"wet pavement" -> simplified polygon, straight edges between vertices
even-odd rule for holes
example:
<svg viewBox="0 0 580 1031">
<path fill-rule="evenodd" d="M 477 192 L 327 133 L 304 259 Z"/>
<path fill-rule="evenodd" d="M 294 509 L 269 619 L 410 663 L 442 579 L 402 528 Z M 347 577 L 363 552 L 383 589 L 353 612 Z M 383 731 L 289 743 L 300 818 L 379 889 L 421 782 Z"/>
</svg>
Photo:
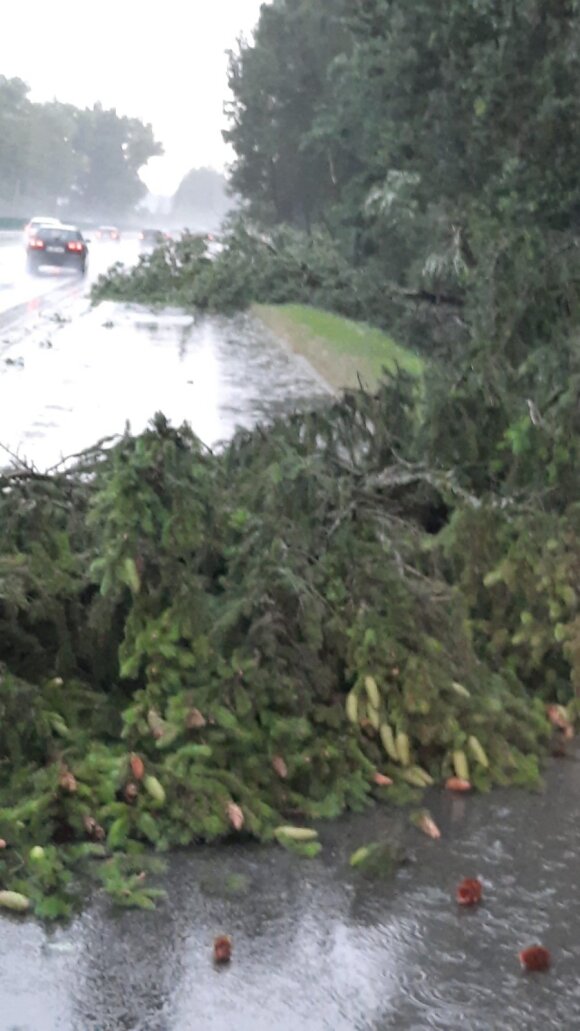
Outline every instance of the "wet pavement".
<svg viewBox="0 0 580 1031">
<path fill-rule="evenodd" d="M 155 913 L 113 912 L 108 902 L 96 896 L 84 914 L 67 927 L 45 930 L 29 919 L 5 918 L 0 922 L 0 1028 L 7 1031 L 285 1031 L 421 1031 L 574 1029 L 580 1026 L 580 897 L 577 889 L 580 825 L 577 816 L 580 764 L 570 759 L 551 766 L 544 796 L 502 790 L 485 797 L 454 798 L 435 791 L 428 803 L 443 832 L 441 841 L 430 841 L 408 825 L 402 814 L 382 808 L 319 827 L 324 851 L 316 860 L 304 860 L 271 846 L 204 847 L 175 856 L 160 881 L 169 893 Z M 391 878 L 372 880 L 348 866 L 348 856 L 360 844 L 382 839 L 405 841 L 408 860 Z M 553 967 L 545 974 L 526 974 L 519 968 L 518 950 L 539 940 L 552 951 Z M 476 910 L 462 910 L 454 901 L 455 884 L 470 874 L 484 879 L 484 902 Z M 220 932 L 233 935 L 233 959 L 228 968 L 213 967 L 212 940 Z"/>
<path fill-rule="evenodd" d="M 92 282 L 111 265 L 119 260 L 128 265 L 135 264 L 139 255 L 139 242 L 136 234 L 120 243 L 96 242 L 89 237 L 88 275 L 84 279 L 73 271 L 43 267 L 40 274 L 34 275 L 26 271 L 26 254 L 23 234 L 0 232 L 0 352 L 3 345 L 2 341 L 3 331 L 8 327 L 17 326 L 20 333 L 29 331 L 34 317 L 53 308 L 57 300 L 65 302 L 71 298 L 83 296 Z"/>
<path fill-rule="evenodd" d="M 380 809 L 319 827 L 324 852 L 316 860 L 302 860 L 275 847 L 248 845 L 201 848 L 174 856 L 160 882 L 169 893 L 155 913 L 115 912 L 106 898 L 95 894 L 83 913 L 68 926 L 45 928 L 28 918 L 0 917 L 0 1031 L 353 1031 L 574 1029 L 580 1026 L 580 894 L 577 890 L 580 857 L 580 763 L 571 759 L 550 765 L 544 795 L 499 790 L 486 797 L 457 798 L 435 791 L 427 802 L 444 835 L 439 842 L 424 838 L 399 812 Z M 44 468 L 130 422 L 136 432 L 160 409 L 176 424 L 186 418 L 204 441 L 212 446 L 235 430 L 326 396 L 326 389 L 308 366 L 282 349 L 251 317 L 193 319 L 173 311 L 154 316 L 141 309 L 105 304 L 91 311 L 83 287 L 61 283 L 40 304 L 33 290 L 27 311 L 0 330 L 0 442 Z M 348 866 L 348 856 L 358 846 L 375 840 L 404 840 L 409 860 L 391 877 L 372 881 Z M 546 974 L 527 975 L 518 968 L 518 950 L 539 941 L 552 950 L 554 967 Z M 454 901 L 455 884 L 465 876 L 481 876 L 485 886 L 484 903 L 474 911 L 461 910 Z M 230 967 L 216 970 L 211 959 L 212 940 L 219 932 L 233 935 L 234 953 Z"/>
<path fill-rule="evenodd" d="M 246 427 L 328 395 L 327 387 L 304 361 L 282 348 L 266 329 L 247 316 L 197 318 L 169 311 L 154 315 L 144 310 L 106 303 L 91 311 L 82 295 L 41 313 L 25 336 L 18 327 L 0 346 L 0 443 L 42 469 L 110 434 L 121 433 L 128 421 L 134 433 L 142 430 L 157 411 L 161 411 L 176 425 L 186 420 L 209 447 L 231 436 L 238 426 Z"/>
</svg>

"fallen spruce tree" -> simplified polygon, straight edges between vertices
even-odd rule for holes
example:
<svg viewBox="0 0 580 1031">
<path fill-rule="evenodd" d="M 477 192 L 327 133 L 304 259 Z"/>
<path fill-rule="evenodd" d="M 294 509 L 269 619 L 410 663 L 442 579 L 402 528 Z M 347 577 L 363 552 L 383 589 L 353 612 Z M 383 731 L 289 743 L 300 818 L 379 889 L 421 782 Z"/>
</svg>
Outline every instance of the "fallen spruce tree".
<svg viewBox="0 0 580 1031">
<path fill-rule="evenodd" d="M 473 495 L 448 472 L 428 468 L 416 461 L 417 385 L 402 375 L 373 396 L 357 391 L 326 407 L 238 435 L 221 453 L 212 454 L 184 427 L 174 430 L 160 414 L 145 433 L 98 446 L 50 475 L 16 466 L 0 475 L 0 902 L 52 917 L 69 914 L 89 868 L 120 904 L 152 905 L 155 893 L 144 881 L 150 852 L 246 834 L 312 855 L 320 848 L 310 822 L 383 801 L 412 802 L 424 787 L 460 775 L 481 791 L 495 784 L 535 785 L 549 733 L 546 702 L 569 703 L 580 673 L 577 508 L 549 513 L 521 501 Z"/>
</svg>

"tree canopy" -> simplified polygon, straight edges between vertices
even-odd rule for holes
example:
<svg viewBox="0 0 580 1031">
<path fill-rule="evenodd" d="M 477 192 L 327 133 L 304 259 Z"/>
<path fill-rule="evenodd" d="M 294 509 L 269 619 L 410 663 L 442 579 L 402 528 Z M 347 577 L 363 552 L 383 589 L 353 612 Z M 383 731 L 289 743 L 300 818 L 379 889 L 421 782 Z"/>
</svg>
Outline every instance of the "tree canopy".
<svg viewBox="0 0 580 1031">
<path fill-rule="evenodd" d="M 351 43 L 344 24 L 345 0 L 316 0 L 312 3 L 294 0 L 263 7 L 253 44 L 240 44 L 238 52 L 230 54 L 229 84 L 234 99 L 227 109 L 232 124 L 224 138 L 234 146 L 237 157 L 233 170 L 232 185 L 237 192 L 251 201 L 253 210 L 266 222 L 288 222 L 308 228 L 323 215 L 329 201 L 336 199 L 336 155 L 320 147 L 312 132 L 318 110 L 326 103 L 332 103 L 328 71 L 335 56 L 350 49 Z"/>
<path fill-rule="evenodd" d="M 575 0 L 560 3 L 535 0 L 507 4 L 494 0 L 359 0 L 349 3 L 320 0 L 278 0 L 263 10 L 254 40 L 242 43 L 230 59 L 231 127 L 225 135 L 237 151 L 231 180 L 254 216 L 266 221 L 310 228 L 314 222 L 329 227 L 356 263 L 366 263 L 376 276 L 447 295 L 462 309 L 470 287 L 475 288 L 486 335 L 499 331 L 516 358 L 521 355 L 513 334 L 528 338 L 530 327 L 542 319 L 536 302 L 554 298 L 553 276 L 575 230 L 580 200 L 578 123 L 580 112 L 579 8 Z M 514 294 L 534 263 L 536 280 L 551 253 L 556 257 L 542 292 L 523 290 L 514 312 Z"/>
<path fill-rule="evenodd" d="M 516 4 L 493 0 L 357 0 L 345 4 L 320 0 L 277 0 L 263 9 L 254 39 L 242 42 L 230 60 L 231 126 L 226 136 L 236 150 L 231 179 L 253 217 L 271 227 L 284 222 L 319 234 L 322 227 L 353 271 L 354 290 L 341 292 L 340 305 L 379 323 L 447 363 L 438 367 L 430 397 L 438 400 L 432 423 L 454 439 L 449 454 L 492 479 L 510 466 L 515 448 L 520 471 L 534 431 L 529 402 L 558 426 L 554 405 L 566 395 L 577 363 L 573 340 L 578 310 L 578 219 L 580 208 L 580 4 L 575 0 L 522 0 Z"/>
<path fill-rule="evenodd" d="M 162 154 L 162 146 L 155 140 L 152 127 L 136 119 L 118 115 L 114 109 L 106 110 L 99 104 L 83 109 L 57 102 L 35 103 L 30 100 L 28 87 L 21 79 L 0 76 L 0 203 L 5 214 L 26 215 L 29 207 L 59 209 L 67 212 L 119 216 L 131 210 L 147 191 L 138 173 L 151 157 Z"/>
</svg>

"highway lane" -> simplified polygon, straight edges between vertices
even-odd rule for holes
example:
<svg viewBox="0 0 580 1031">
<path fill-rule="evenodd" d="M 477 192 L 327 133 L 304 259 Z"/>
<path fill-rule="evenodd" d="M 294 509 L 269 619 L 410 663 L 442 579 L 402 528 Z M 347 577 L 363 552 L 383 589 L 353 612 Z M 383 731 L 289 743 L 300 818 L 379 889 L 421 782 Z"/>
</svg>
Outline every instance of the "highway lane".
<svg viewBox="0 0 580 1031">
<path fill-rule="evenodd" d="M 127 237 L 118 243 L 97 241 L 89 237 L 89 259 L 87 276 L 82 278 L 72 271 L 44 267 L 38 275 L 32 275 L 26 271 L 26 253 L 22 234 L 0 233 L 0 333 L 7 328 L 30 321 L 66 300 L 87 297 L 90 287 L 100 274 L 117 261 L 130 265 L 137 261 L 139 254 L 139 242 L 136 234 Z"/>
</svg>

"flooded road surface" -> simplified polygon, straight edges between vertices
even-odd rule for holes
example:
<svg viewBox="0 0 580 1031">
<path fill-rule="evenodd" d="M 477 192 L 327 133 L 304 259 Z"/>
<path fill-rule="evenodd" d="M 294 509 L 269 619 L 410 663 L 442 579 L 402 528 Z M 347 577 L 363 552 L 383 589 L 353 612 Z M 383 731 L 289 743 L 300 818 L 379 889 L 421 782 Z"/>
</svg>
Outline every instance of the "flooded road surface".
<svg viewBox="0 0 580 1031">
<path fill-rule="evenodd" d="M 66 927 L 46 929 L 27 918 L 0 917 L 0 1031 L 374 1031 L 570 1029 L 580 1028 L 580 894 L 577 889 L 580 860 L 580 762 L 572 758 L 550 766 L 545 795 L 498 791 L 486 797 L 454 797 L 435 791 L 427 802 L 443 833 L 441 841 L 430 841 L 409 825 L 405 814 L 378 809 L 319 828 L 324 851 L 316 860 L 302 860 L 275 847 L 239 846 L 202 848 L 173 857 L 161 882 L 169 894 L 155 913 L 113 912 L 108 901 L 97 894 L 82 915 Z M 136 432 L 160 409 L 176 424 L 186 418 L 209 445 L 256 421 L 325 396 L 325 389 L 308 367 L 282 349 L 250 317 L 190 319 L 174 312 L 155 317 L 141 310 L 107 305 L 91 311 L 82 290 L 28 313 L 0 335 L 0 442 L 44 468 L 108 434 L 122 431 L 127 418 Z M 384 839 L 404 842 L 409 860 L 392 877 L 373 882 L 348 866 L 348 857 L 359 845 Z M 553 951 L 553 969 L 546 974 L 528 975 L 519 970 L 518 950 L 539 941 Z M 453 898 L 456 884 L 465 876 L 481 876 L 485 886 L 484 904 L 473 911 L 460 909 Z M 215 970 L 211 958 L 212 939 L 221 932 L 233 935 L 234 953 L 230 968 Z"/>
<path fill-rule="evenodd" d="M 69 927 L 47 931 L 30 921 L 4 917 L 0 922 L 0 1028 L 12 1031 L 303 1031 L 456 1031 L 537 1031 L 574 1029 L 580 1026 L 580 896 L 577 889 L 580 841 L 577 807 L 580 788 L 580 764 L 569 759 L 551 767 L 543 797 L 512 791 L 465 799 L 434 794 L 428 803 L 443 832 L 441 841 L 430 841 L 408 826 L 402 815 L 381 809 L 319 827 L 325 850 L 316 860 L 299 859 L 275 847 L 239 846 L 202 848 L 176 856 L 162 881 L 169 895 L 155 913 L 112 912 L 107 902 L 99 898 Z M 392 878 L 371 881 L 347 865 L 351 850 L 366 842 L 388 837 L 405 841 L 409 859 Z M 525 974 L 518 965 L 518 950 L 539 941 L 552 950 L 553 966 L 546 974 Z M 455 884 L 466 875 L 480 875 L 485 885 L 484 903 L 475 910 L 461 910 L 454 901 Z M 229 968 L 214 968 L 211 956 L 212 939 L 218 933 L 232 934 L 234 950 Z"/>
<path fill-rule="evenodd" d="M 268 332 L 247 316 L 230 319 L 215 317 L 194 318 L 169 312 L 154 316 L 148 312 L 105 303 L 92 311 L 83 297 L 71 299 L 37 318 L 25 335 L 19 327 L 0 344 L 0 443 L 43 469 L 107 435 L 122 432 L 128 420 L 133 431 L 140 432 L 157 411 L 162 411 L 175 425 L 187 420 L 203 441 L 210 446 L 232 434 L 237 426 L 248 426 L 328 393 L 308 365 L 279 346 Z"/>
</svg>

